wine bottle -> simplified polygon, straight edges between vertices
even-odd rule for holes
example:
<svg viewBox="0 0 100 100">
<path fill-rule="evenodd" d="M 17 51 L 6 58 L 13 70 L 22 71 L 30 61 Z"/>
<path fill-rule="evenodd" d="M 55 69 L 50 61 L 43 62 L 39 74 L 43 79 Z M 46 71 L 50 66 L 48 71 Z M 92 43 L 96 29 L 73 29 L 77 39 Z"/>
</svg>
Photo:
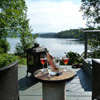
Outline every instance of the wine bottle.
<svg viewBox="0 0 100 100">
<path fill-rule="evenodd" d="M 53 56 L 49 54 L 48 50 L 46 48 L 47 60 L 51 67 L 56 68 L 56 66 L 53 60 Z"/>
</svg>

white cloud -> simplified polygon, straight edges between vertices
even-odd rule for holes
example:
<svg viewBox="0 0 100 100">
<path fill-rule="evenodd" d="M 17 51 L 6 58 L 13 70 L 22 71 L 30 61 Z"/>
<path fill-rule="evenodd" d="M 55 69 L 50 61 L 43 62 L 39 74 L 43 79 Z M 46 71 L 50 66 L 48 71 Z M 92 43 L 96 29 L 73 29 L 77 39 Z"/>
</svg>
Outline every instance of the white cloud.
<svg viewBox="0 0 100 100">
<path fill-rule="evenodd" d="M 74 28 L 85 27 L 85 21 L 82 20 L 82 16 L 81 12 L 79 12 L 80 5 L 75 4 L 71 2 L 66 1 L 58 2 L 43 1 L 39 1 L 35 2 L 31 0 L 26 0 L 27 5 L 28 9 L 28 17 L 30 20 L 30 24 L 32 27 L 34 32 L 58 32 L 60 31 Z"/>
</svg>

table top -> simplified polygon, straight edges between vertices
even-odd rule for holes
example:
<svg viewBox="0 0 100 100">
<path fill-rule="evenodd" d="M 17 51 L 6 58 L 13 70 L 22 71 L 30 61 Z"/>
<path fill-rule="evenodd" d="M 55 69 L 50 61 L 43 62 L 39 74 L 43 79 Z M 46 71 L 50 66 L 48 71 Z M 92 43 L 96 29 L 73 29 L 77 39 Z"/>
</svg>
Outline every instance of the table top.
<svg viewBox="0 0 100 100">
<path fill-rule="evenodd" d="M 38 70 L 34 72 L 34 77 L 40 81 L 40 82 L 51 83 L 58 83 L 70 81 L 72 79 L 73 79 L 75 73 L 71 70 L 67 71 L 63 71 L 63 68 L 60 68 L 60 74 L 58 75 L 53 76 L 49 75 L 48 71 L 47 67 L 45 72 L 41 72 L 41 69 Z"/>
</svg>

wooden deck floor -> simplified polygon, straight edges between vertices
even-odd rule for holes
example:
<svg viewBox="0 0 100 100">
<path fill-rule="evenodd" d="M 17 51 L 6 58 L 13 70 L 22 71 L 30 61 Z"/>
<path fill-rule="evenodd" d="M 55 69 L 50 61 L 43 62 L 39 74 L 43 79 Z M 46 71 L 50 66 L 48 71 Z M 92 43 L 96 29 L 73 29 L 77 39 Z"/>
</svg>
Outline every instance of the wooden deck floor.
<svg viewBox="0 0 100 100">
<path fill-rule="evenodd" d="M 66 83 L 66 100 L 91 100 L 91 95 L 92 91 L 91 93 L 92 87 L 92 81 L 86 74 L 83 70 L 79 68 L 80 69 L 72 69 L 70 65 L 69 68 L 70 68 L 76 73 L 74 79 L 71 81 Z M 19 66 L 18 69 L 18 73 L 19 77 L 18 75 L 19 81 L 19 88 L 20 100 L 41 100 L 42 96 L 42 85 L 41 83 L 36 81 L 35 79 L 34 81 L 30 75 L 27 79 L 25 76 L 26 76 L 26 68 L 27 70 L 26 66 L 22 65 L 24 66 Z"/>
</svg>

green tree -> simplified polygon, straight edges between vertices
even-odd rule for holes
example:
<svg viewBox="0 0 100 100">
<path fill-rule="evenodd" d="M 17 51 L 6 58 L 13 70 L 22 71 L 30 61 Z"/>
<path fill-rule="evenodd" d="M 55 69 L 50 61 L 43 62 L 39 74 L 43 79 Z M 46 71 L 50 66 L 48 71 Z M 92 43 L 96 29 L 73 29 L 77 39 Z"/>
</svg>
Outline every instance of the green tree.
<svg viewBox="0 0 100 100">
<path fill-rule="evenodd" d="M 54 35 L 56 38 L 75 38 L 81 40 L 85 39 L 84 38 L 84 34 L 82 30 L 84 30 L 82 28 L 80 29 L 72 29 L 64 31 L 59 32 Z"/>
<path fill-rule="evenodd" d="M 8 53 L 6 52 L 10 50 L 9 41 L 8 43 L 7 39 L 0 39 L 0 53 Z"/>
<path fill-rule="evenodd" d="M 17 33 L 20 26 L 19 21 L 20 23 L 21 15 L 23 14 L 23 10 L 27 8 L 24 8 L 23 6 L 25 2 L 23 1 L 25 0 L 15 0 L 17 1 L 11 0 L 0 0 L 0 38 L 6 38 L 9 34 L 9 36 L 13 36 L 16 35 L 16 31 Z"/>
<path fill-rule="evenodd" d="M 83 18 L 87 20 L 86 26 L 87 25 L 89 29 L 96 29 L 94 28 L 99 29 L 100 29 L 100 0 L 82 0 L 82 4 L 80 9 L 83 13 Z M 97 33 L 89 33 L 89 49 L 90 53 L 87 55 L 90 57 L 100 58 L 100 33 L 95 34 Z"/>
<path fill-rule="evenodd" d="M 87 25 L 89 27 L 94 27 L 92 28 L 96 27 L 100 27 L 100 0 L 82 0 L 81 8 L 80 9 L 83 13 L 83 18 L 87 20 L 86 26 Z"/>
<path fill-rule="evenodd" d="M 96 33 L 92 34 L 94 33 L 89 33 L 88 38 L 88 44 L 89 44 L 88 48 L 90 52 L 88 53 L 88 57 L 95 58 L 100 58 L 100 33 Z"/>
<path fill-rule="evenodd" d="M 17 19 L 20 15 L 19 10 L 18 12 L 17 5 L 15 5 L 19 3 L 20 4 L 18 1 L 10 0 L 11 1 L 7 0 L 0 0 L 0 40 L 1 44 L 0 47 L 2 50 L 2 52 L 3 50 L 6 54 L 8 50 L 9 52 L 9 47 L 10 49 L 9 45 L 6 44 L 8 44 L 7 41 L 6 37 L 10 34 L 8 33 L 13 33 L 13 36 L 15 34 L 15 30 L 16 30 L 13 25 L 15 25 L 15 28 L 18 24 L 17 25 L 18 21 Z M 15 23 L 17 24 L 14 24 Z"/>
<path fill-rule="evenodd" d="M 32 30 L 30 26 L 29 25 L 29 19 L 27 19 L 27 9 L 26 4 L 24 3 L 23 7 L 26 8 L 26 9 L 23 10 L 23 15 L 22 13 L 20 20 L 22 21 L 19 22 L 20 26 L 20 32 L 19 30 L 20 34 L 20 44 L 19 42 L 16 46 L 16 50 L 15 54 L 19 55 L 23 55 L 24 54 L 25 56 L 25 52 L 24 52 L 27 48 L 31 47 L 34 42 L 34 38 L 35 40 L 36 36 L 34 36 L 31 34 Z"/>
<path fill-rule="evenodd" d="M 16 50 L 15 54 L 20 55 L 25 55 L 25 50 L 30 47 L 32 47 L 32 46 L 34 42 L 34 39 L 38 36 L 34 35 L 34 37 L 31 33 L 32 30 L 30 26 L 29 28 L 29 20 L 25 18 L 27 17 L 25 16 L 23 17 L 25 17 L 23 22 L 21 22 L 20 36 L 19 39 L 20 37 L 20 44 L 19 42 L 16 46 Z"/>
<path fill-rule="evenodd" d="M 25 48 L 29 47 L 32 41 L 33 43 L 34 39 L 34 38 L 31 33 L 32 31 L 31 27 L 29 25 L 29 20 L 27 18 L 27 8 L 25 2 L 25 0 L 0 0 L 0 39 L 5 39 L 5 41 L 8 36 L 11 37 L 15 37 L 20 36 L 21 46 L 20 44 L 20 49 L 23 49 L 24 52 Z M 0 48 L 2 48 L 1 46 Z M 8 48 L 7 50 L 9 50 Z"/>
</svg>

